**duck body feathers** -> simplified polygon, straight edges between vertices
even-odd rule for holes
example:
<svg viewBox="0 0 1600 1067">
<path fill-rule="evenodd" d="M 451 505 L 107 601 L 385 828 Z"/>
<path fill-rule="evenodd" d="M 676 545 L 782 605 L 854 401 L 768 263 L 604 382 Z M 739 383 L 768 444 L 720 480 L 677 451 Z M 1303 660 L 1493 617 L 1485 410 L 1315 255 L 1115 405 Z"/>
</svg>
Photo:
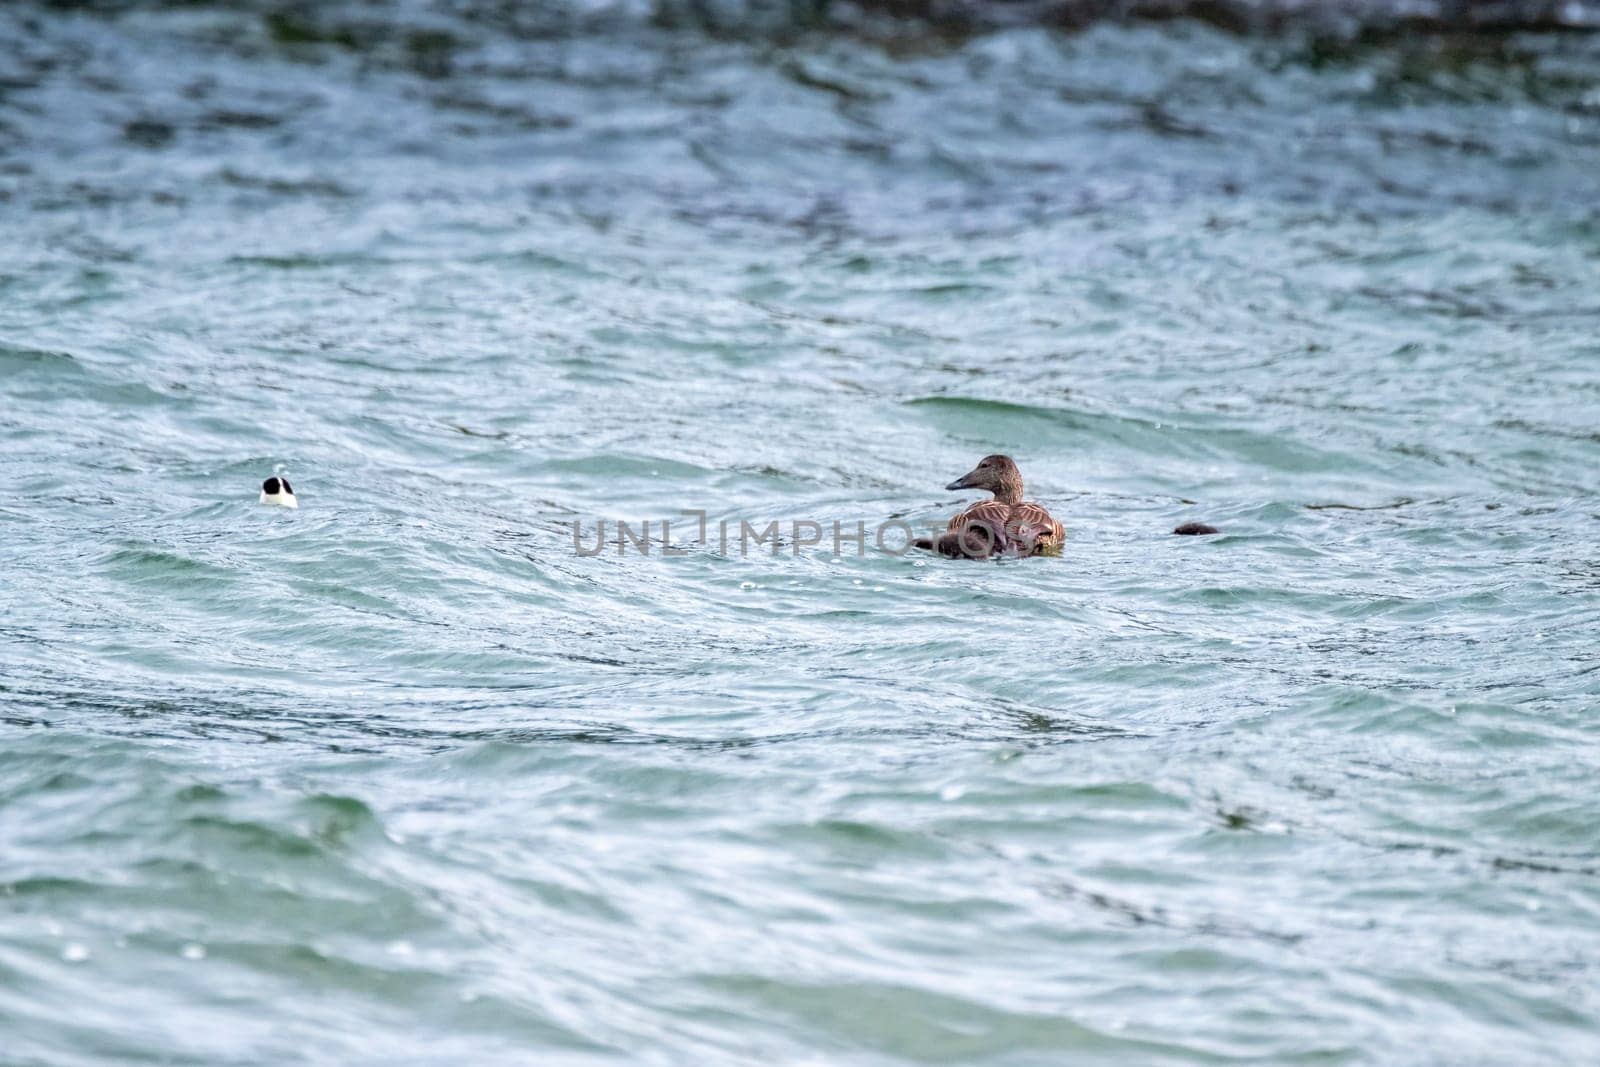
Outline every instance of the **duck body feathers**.
<svg viewBox="0 0 1600 1067">
<path fill-rule="evenodd" d="M 1064 527 L 1040 504 L 1030 501 L 1008 504 L 998 500 L 988 500 L 975 503 L 952 517 L 947 527 L 948 533 L 959 533 L 971 524 L 977 522 L 1005 532 L 1007 538 L 1027 547 L 1022 554 L 1033 555 L 1047 554 L 1059 550 L 1064 540 Z"/>
<path fill-rule="evenodd" d="M 1037 554 L 1036 548 L 1045 532 L 1042 527 L 1025 525 L 1016 532 L 1008 531 L 1006 526 L 979 515 L 959 527 L 948 530 L 936 539 L 918 539 L 916 547 L 927 549 L 947 558 L 960 559 L 985 560 L 997 557 L 1023 557 Z"/>
</svg>

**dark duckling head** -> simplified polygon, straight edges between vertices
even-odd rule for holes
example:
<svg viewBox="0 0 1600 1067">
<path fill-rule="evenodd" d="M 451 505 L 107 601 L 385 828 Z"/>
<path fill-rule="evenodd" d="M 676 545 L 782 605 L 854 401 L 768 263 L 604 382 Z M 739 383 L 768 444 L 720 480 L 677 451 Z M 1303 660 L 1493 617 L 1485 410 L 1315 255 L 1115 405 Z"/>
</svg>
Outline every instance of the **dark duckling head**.
<svg viewBox="0 0 1600 1067">
<path fill-rule="evenodd" d="M 298 503 L 287 479 L 277 476 L 272 476 L 264 480 L 258 500 L 261 504 L 274 505 L 293 509 L 298 507 Z"/>
<path fill-rule="evenodd" d="M 947 490 L 977 489 L 992 492 L 996 500 L 1006 504 L 1016 504 L 1022 502 L 1024 487 L 1022 477 L 1016 464 L 1008 455 L 995 454 L 984 457 L 973 470 L 946 486 Z"/>
</svg>

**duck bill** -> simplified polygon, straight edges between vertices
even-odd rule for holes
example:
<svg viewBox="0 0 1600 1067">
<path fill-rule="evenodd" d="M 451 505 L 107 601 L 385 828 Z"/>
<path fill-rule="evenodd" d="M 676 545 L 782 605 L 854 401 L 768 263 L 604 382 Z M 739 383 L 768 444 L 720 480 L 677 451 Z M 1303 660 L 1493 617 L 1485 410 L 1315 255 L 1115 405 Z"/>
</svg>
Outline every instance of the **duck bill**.
<svg viewBox="0 0 1600 1067">
<path fill-rule="evenodd" d="M 965 489 L 974 487 L 973 479 L 978 472 L 975 470 L 946 485 L 946 489 L 950 491 Z"/>
</svg>

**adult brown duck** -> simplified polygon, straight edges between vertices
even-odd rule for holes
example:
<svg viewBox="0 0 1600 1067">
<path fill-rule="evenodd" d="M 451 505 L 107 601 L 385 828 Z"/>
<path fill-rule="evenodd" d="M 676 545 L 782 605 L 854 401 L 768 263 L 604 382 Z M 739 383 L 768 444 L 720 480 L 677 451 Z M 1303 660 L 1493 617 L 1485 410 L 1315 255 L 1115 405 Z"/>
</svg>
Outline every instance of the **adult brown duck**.
<svg viewBox="0 0 1600 1067">
<path fill-rule="evenodd" d="M 1064 540 L 1064 527 L 1040 504 L 1023 499 L 1024 483 L 1018 467 L 1009 456 L 996 454 L 983 458 L 973 470 L 947 486 L 948 490 L 977 489 L 993 493 L 993 499 L 975 503 L 953 517 L 947 527 L 947 534 L 937 543 L 930 540 L 917 544 L 948 555 L 955 554 L 942 549 L 950 534 L 961 534 L 969 525 L 977 524 L 992 534 L 996 531 L 1005 531 L 1004 544 L 991 554 L 998 554 L 1008 545 L 1020 547 L 1022 555 L 1057 554 Z M 976 554 L 962 551 L 961 555 L 971 558 Z M 986 539 L 993 544 L 998 539 L 992 536 Z M 954 543 L 963 543 L 959 537 Z"/>
</svg>

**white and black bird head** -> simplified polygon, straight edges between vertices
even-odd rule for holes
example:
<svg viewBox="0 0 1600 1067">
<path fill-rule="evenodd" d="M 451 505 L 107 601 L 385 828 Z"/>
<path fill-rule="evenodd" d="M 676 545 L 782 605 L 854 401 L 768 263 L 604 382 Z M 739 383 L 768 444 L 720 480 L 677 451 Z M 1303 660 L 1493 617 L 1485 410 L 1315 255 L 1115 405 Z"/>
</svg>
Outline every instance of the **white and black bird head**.
<svg viewBox="0 0 1600 1067">
<path fill-rule="evenodd" d="M 290 485 L 285 478 L 274 476 L 266 479 L 263 483 L 259 499 L 260 504 L 275 505 L 290 508 L 297 508 L 298 504 Z"/>
</svg>

